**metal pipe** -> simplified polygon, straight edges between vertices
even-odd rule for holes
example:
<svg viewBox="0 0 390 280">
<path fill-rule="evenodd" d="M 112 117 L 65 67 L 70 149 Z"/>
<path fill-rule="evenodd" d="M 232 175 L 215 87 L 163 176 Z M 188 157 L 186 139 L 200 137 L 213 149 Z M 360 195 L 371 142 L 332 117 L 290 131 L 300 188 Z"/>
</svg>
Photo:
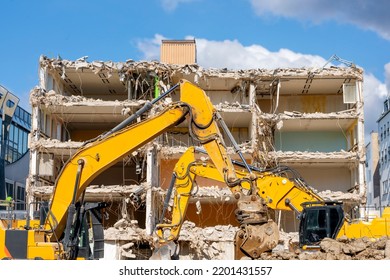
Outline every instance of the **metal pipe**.
<svg viewBox="0 0 390 280">
<path fill-rule="evenodd" d="M 238 145 L 233 136 L 228 128 L 226 124 L 219 113 L 217 111 L 216 116 L 216 118 L 218 122 L 228 137 L 232 144 L 236 153 L 239 155 L 245 167 L 251 175 L 252 171 L 248 164 L 245 160 L 243 155 Z"/>
<path fill-rule="evenodd" d="M 291 208 L 291 209 L 297 213 L 299 219 L 301 212 L 292 204 L 291 203 L 291 202 L 289 198 L 286 198 L 285 200 L 285 204 Z"/>
<path fill-rule="evenodd" d="M 76 202 L 76 197 L 77 191 L 79 187 L 79 184 L 82 170 L 85 162 L 81 159 L 79 159 L 78 162 L 78 168 L 76 176 L 75 186 L 74 186 L 72 202 L 70 203 L 75 204 Z"/>
<path fill-rule="evenodd" d="M 163 210 L 162 215 L 160 219 L 160 224 L 163 223 L 164 215 L 165 217 L 166 209 L 168 208 L 170 199 L 171 197 L 173 188 L 176 181 L 176 175 L 177 174 L 173 173 L 169 188 L 168 188 L 166 196 L 164 202 Z"/>
</svg>

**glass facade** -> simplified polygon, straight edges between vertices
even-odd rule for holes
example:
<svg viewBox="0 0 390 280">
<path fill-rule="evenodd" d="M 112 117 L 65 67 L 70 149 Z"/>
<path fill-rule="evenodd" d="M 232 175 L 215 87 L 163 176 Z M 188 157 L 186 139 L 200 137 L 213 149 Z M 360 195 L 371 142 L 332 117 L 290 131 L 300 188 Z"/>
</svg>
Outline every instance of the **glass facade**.
<svg viewBox="0 0 390 280">
<path fill-rule="evenodd" d="M 31 114 L 25 110 L 17 106 L 8 132 L 8 138 L 5 144 L 6 148 L 5 154 L 5 158 L 6 164 L 14 162 L 23 156 L 27 152 L 28 148 L 28 135 L 31 129 Z M 2 118 L 0 118 L 0 127 L 2 127 Z M 0 135 L 2 138 L 2 130 L 0 130 Z M 2 117 L 2 113 L 0 110 L 1 115 Z"/>
<path fill-rule="evenodd" d="M 1 170 L 0 199 L 12 198 L 15 204 L 15 210 L 25 210 L 25 181 L 28 174 L 28 164 L 26 164 L 26 156 L 23 160 L 19 160 L 28 152 L 28 139 L 31 128 L 31 114 L 25 110 L 18 106 L 14 106 L 17 104 L 18 98 L 11 93 L 6 89 L 0 85 L 0 103 L 2 104 L 0 112 L 0 146 L 1 155 L 0 164 Z M 5 128 L 8 133 L 4 135 Z"/>
</svg>

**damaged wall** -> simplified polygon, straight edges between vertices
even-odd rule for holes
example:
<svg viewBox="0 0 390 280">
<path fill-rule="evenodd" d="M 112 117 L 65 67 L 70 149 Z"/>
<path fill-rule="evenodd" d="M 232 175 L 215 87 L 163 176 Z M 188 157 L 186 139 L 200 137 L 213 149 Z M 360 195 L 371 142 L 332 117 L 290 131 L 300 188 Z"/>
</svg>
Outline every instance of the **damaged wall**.
<svg viewBox="0 0 390 280">
<path fill-rule="evenodd" d="M 325 152 L 331 152 L 343 150 L 347 150 L 347 143 L 346 138 L 342 131 L 323 131 L 319 132 L 307 131 L 277 131 L 275 134 L 275 145 L 277 150 L 286 151 L 290 151 Z M 303 138 L 306 141 L 302 141 Z"/>
</svg>

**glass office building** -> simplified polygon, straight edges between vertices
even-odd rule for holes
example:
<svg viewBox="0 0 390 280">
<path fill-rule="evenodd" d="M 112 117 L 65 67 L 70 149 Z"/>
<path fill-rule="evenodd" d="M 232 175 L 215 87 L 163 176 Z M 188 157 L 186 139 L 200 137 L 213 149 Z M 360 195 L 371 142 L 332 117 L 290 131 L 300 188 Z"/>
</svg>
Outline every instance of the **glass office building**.
<svg viewBox="0 0 390 280">
<path fill-rule="evenodd" d="M 17 105 L 8 129 L 8 136 L 5 142 L 4 148 L 5 148 L 4 154 L 5 176 L 5 197 L 11 196 L 16 202 L 16 208 L 21 210 L 25 208 L 24 202 L 25 200 L 25 189 L 26 179 L 28 175 L 28 162 L 29 158 L 28 154 L 28 139 L 31 128 L 31 114 L 25 110 L 18 106 Z M 3 140 L 3 111 L 0 110 L 0 136 Z M 8 92 L 4 87 L 0 86 L 0 90 L 2 94 Z"/>
<path fill-rule="evenodd" d="M 22 157 L 28 150 L 28 136 L 31 129 L 31 114 L 25 110 L 18 106 L 15 111 L 8 133 L 8 138 L 5 144 L 5 158 L 6 164 L 12 163 L 16 161 Z M 0 120 L 0 127 L 2 127 L 2 117 Z M 1 137 L 2 130 L 0 130 L 0 135 Z"/>
</svg>

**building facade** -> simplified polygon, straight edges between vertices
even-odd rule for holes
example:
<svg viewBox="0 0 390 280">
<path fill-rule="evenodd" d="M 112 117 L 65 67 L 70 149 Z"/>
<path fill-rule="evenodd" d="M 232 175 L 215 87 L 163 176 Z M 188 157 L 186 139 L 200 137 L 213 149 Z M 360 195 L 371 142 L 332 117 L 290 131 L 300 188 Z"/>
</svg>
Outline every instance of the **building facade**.
<svg viewBox="0 0 390 280">
<path fill-rule="evenodd" d="M 368 215 L 372 217 L 380 215 L 381 210 L 380 182 L 380 176 L 379 171 L 380 167 L 379 162 L 379 141 L 377 132 L 372 132 L 370 135 L 370 142 L 366 146 L 366 171 L 367 193 L 367 198 L 366 211 Z"/>
<path fill-rule="evenodd" d="M 29 155 L 28 142 L 31 125 L 31 114 L 22 108 L 17 106 L 8 129 L 7 139 L 4 146 L 5 148 L 4 154 L 5 168 L 5 192 L 1 197 L 12 197 L 16 203 L 16 207 L 19 211 L 25 209 L 25 188 L 26 182 L 29 172 Z M 5 88 L 0 86 L 1 95 L 5 95 L 7 91 Z M 1 110 L 0 127 L 3 127 L 3 112 Z M 0 130 L 0 137 L 2 137 L 3 130 Z"/>
<path fill-rule="evenodd" d="M 364 131 L 363 127 L 362 70 L 354 67 L 307 68 L 293 69 L 257 69 L 234 71 L 223 69 L 204 69 L 195 64 L 185 63 L 177 64 L 143 61 L 109 62 L 78 60 L 74 61 L 53 59 L 42 56 L 40 60 L 39 86 L 31 91 L 32 119 L 30 170 L 27 187 L 30 202 L 50 200 L 57 176 L 68 159 L 87 141 L 112 128 L 155 96 L 156 90 L 160 93 L 185 78 L 203 89 L 228 126 L 248 162 L 263 168 L 287 165 L 298 171 L 311 187 L 317 191 L 326 199 L 344 200 L 348 213 L 355 207 L 366 203 L 365 160 Z M 110 218 L 105 225 L 107 258 L 146 258 L 150 252 L 149 240 L 159 216 L 175 163 L 193 142 L 185 125 L 172 128 L 154 140 L 109 168 L 92 181 L 86 192 L 86 201 L 108 201 Z M 179 240 L 183 243 L 181 254 L 182 258 L 234 259 L 234 233 L 238 225 L 234 213 L 236 206 L 229 190 L 224 184 L 205 178 L 197 178 L 198 191 L 191 200 Z M 297 232 L 297 219 L 292 211 L 276 211 L 273 215 L 282 231 Z M 233 159 L 240 159 L 231 145 L 228 150 Z M 135 194 L 142 203 L 133 203 Z M 177 100 L 177 94 L 171 96 L 173 101 Z"/>
<path fill-rule="evenodd" d="M 379 162 L 380 184 L 380 195 L 379 202 L 381 207 L 388 206 L 390 205 L 390 126 L 390 102 L 388 98 L 384 103 L 383 112 L 378 121 L 379 154 Z"/>
</svg>

